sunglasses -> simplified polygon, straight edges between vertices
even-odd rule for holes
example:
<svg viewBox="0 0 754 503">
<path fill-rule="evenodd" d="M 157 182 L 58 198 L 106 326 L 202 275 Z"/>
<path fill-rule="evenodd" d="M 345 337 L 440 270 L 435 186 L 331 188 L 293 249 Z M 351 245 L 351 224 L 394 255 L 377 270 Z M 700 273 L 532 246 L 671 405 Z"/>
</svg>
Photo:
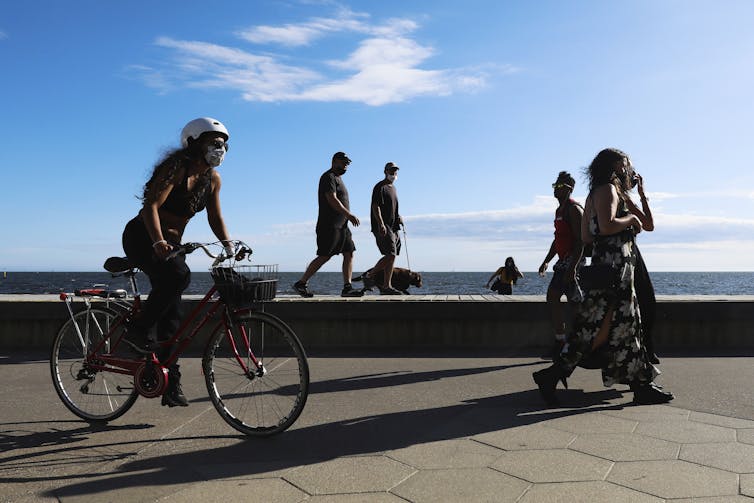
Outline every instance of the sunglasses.
<svg viewBox="0 0 754 503">
<path fill-rule="evenodd" d="M 230 149 L 228 143 L 220 139 L 215 139 L 214 141 L 209 144 L 209 146 L 211 146 L 215 148 L 215 149 L 224 148 L 226 152 Z"/>
<path fill-rule="evenodd" d="M 563 183 L 553 183 L 552 186 L 552 188 L 557 189 L 566 188 L 573 189 L 573 187 L 571 185 Z"/>
</svg>

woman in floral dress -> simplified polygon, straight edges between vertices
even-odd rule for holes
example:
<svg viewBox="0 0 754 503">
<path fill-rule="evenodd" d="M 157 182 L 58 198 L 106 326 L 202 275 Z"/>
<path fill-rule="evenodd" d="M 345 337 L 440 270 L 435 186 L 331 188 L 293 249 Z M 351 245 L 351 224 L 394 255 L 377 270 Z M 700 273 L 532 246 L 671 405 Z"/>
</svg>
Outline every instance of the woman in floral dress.
<svg viewBox="0 0 754 503">
<path fill-rule="evenodd" d="M 595 157 L 588 169 L 590 192 L 585 205 L 585 213 L 582 222 L 582 239 L 585 244 L 593 243 L 592 265 L 607 264 L 613 267 L 602 266 L 602 274 L 609 275 L 609 287 L 585 286 L 584 299 L 578 306 L 574 315 L 574 330 L 567 345 L 551 367 L 534 373 L 533 376 L 547 404 L 557 404 L 555 389 L 558 381 L 566 383 L 565 379 L 583 359 L 598 349 L 604 356 L 602 371 L 603 382 L 606 387 L 621 383 L 629 384 L 634 394 L 634 402 L 639 404 L 662 403 L 672 400 L 673 396 L 652 382 L 658 372 L 650 362 L 643 341 L 640 312 L 634 285 L 634 271 L 636 260 L 635 234 L 643 229 L 640 219 L 628 211 L 624 189 L 628 186 L 627 179 L 630 161 L 626 154 L 616 149 L 605 149 Z"/>
</svg>

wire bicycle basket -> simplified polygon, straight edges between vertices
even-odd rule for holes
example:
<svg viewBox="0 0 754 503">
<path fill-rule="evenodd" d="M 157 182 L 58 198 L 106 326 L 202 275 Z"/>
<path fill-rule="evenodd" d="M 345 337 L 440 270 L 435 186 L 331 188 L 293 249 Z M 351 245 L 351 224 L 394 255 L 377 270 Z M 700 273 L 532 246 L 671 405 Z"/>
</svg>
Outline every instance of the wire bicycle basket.
<svg viewBox="0 0 754 503">
<path fill-rule="evenodd" d="M 226 303 L 233 306 L 240 306 L 251 303 L 267 301 L 275 299 L 278 279 L 278 264 L 269 265 L 234 265 L 230 267 L 214 267 L 211 271 L 211 275 L 222 300 Z"/>
</svg>

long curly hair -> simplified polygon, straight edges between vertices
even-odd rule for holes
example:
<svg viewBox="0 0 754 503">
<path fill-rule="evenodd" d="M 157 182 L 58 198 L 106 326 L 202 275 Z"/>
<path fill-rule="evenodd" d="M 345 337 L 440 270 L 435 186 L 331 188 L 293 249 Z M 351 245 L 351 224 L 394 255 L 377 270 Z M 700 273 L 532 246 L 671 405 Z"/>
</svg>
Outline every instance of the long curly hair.
<svg viewBox="0 0 754 503">
<path fill-rule="evenodd" d="M 629 186 L 629 181 L 621 179 L 615 172 L 616 164 L 621 163 L 625 159 L 630 161 L 628 155 L 619 149 L 613 148 L 606 148 L 599 152 L 584 172 L 589 181 L 589 186 L 590 192 L 597 187 L 611 182 L 616 188 L 621 198 L 624 198 L 625 188 Z"/>
<path fill-rule="evenodd" d="M 187 169 L 198 159 L 202 159 L 202 154 L 200 150 L 200 141 L 203 135 L 194 141 L 189 140 L 189 144 L 187 147 L 169 150 L 155 165 L 149 180 L 145 184 L 141 195 L 139 199 L 144 203 L 152 203 L 160 192 L 165 189 L 168 185 L 174 185 L 181 182 L 176 178 L 181 171 Z M 211 168 L 202 177 L 199 181 L 203 186 L 206 182 L 203 177 L 211 178 Z M 201 194 L 196 194 L 198 198 Z"/>
</svg>

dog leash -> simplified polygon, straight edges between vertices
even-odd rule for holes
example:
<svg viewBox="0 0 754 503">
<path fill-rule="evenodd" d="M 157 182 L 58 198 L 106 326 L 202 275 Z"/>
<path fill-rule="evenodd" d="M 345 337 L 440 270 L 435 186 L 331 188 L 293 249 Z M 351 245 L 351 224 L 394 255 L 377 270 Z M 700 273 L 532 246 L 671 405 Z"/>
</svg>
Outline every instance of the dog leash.
<svg viewBox="0 0 754 503">
<path fill-rule="evenodd" d="M 405 224 L 401 223 L 401 227 L 403 232 L 404 238 L 404 248 L 407 261 L 407 266 L 409 270 L 411 270 L 410 263 L 409 255 L 408 252 L 407 239 L 407 235 L 405 229 Z"/>
</svg>

